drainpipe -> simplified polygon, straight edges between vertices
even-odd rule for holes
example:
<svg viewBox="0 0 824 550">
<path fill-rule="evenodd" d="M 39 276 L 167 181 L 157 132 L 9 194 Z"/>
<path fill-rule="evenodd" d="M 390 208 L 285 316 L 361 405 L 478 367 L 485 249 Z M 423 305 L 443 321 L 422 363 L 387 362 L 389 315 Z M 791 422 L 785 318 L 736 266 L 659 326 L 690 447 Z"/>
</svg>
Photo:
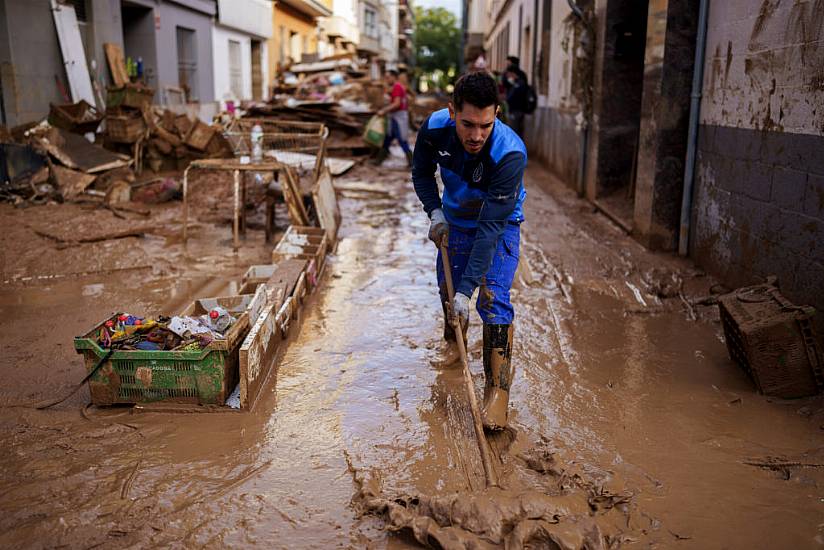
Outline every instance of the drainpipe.
<svg viewBox="0 0 824 550">
<path fill-rule="evenodd" d="M 590 124 L 586 112 L 586 105 L 575 119 L 580 133 L 579 154 L 579 163 L 577 176 L 576 189 L 579 197 L 585 196 L 585 176 L 587 161 L 588 138 L 589 128 Z M 582 10 L 573 0 L 567 0 L 569 6 L 574 15 L 580 20 L 584 27 L 588 31 L 588 25 Z"/>
<path fill-rule="evenodd" d="M 696 160 L 697 138 L 698 129 L 706 43 L 706 34 L 709 0 L 700 0 L 699 15 L 696 43 L 691 99 L 687 149 L 685 167 L 679 238 L 679 247 L 678 251 L 681 256 L 687 256 L 690 233 L 692 203 Z"/>
</svg>

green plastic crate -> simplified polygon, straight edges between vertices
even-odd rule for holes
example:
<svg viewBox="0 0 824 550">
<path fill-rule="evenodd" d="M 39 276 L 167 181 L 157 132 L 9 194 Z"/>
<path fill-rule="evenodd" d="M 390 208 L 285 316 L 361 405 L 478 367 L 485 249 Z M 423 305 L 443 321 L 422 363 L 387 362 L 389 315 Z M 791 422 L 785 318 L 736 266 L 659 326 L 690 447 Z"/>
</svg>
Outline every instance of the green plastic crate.
<svg viewBox="0 0 824 550">
<path fill-rule="evenodd" d="M 238 382 L 238 352 L 243 339 L 249 328 L 248 315 L 242 314 L 228 332 L 226 340 L 216 340 L 205 349 L 196 351 L 160 351 L 120 350 L 114 351 L 100 368 L 89 380 L 89 388 L 93 405 L 104 405 L 142 403 L 160 401 L 180 403 L 209 404 L 223 405 L 226 399 Z M 74 344 L 76 351 L 84 356 L 86 372 L 90 372 L 109 351 L 97 344 L 97 335 L 107 320 L 117 318 L 117 313 L 99 323 L 83 336 L 75 337 Z"/>
</svg>

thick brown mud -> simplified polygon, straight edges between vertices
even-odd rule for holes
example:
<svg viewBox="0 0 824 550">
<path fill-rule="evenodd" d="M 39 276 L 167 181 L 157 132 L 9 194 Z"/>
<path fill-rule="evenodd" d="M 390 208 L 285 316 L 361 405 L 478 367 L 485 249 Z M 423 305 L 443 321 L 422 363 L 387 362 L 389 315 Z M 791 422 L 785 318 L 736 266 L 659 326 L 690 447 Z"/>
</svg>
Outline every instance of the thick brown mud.
<svg viewBox="0 0 824 550">
<path fill-rule="evenodd" d="M 89 407 L 86 389 L 50 411 L 16 405 L 59 395 L 85 374 L 70 338 L 120 307 L 140 314 L 182 308 L 193 298 L 228 292 L 245 267 L 269 258 L 261 231 L 252 231 L 237 257 L 231 253 L 230 230 L 216 210 L 201 209 L 193 242 L 184 250 L 179 241 L 179 204 L 160 208 L 148 237 L 60 248 L 28 229 L 38 221 L 56 232 L 116 223 L 108 212 L 88 212 L 69 205 L 19 212 L 3 206 L 4 285 L 0 288 L 1 404 L 0 546 L 101 548 L 134 546 L 306 548 L 395 548 L 437 543 L 447 547 L 611 548 L 619 546 L 705 548 L 812 548 L 824 545 L 824 429 L 821 398 L 776 403 L 756 394 L 749 381 L 727 357 L 714 309 L 698 306 L 694 322 L 680 298 L 705 295 L 713 282 L 686 263 L 650 254 L 538 170 L 530 171 L 520 267 L 513 293 L 517 314 L 510 429 L 489 438 L 503 488 L 487 490 L 459 369 L 433 370 L 429 362 L 439 342 L 441 316 L 434 276 L 435 253 L 406 173 L 393 165 L 379 171 L 361 166 L 342 179 L 342 237 L 300 326 L 252 412 L 175 414 Z M 477 391 L 483 387 L 480 328 L 475 318 L 469 332 L 470 364 Z"/>
</svg>

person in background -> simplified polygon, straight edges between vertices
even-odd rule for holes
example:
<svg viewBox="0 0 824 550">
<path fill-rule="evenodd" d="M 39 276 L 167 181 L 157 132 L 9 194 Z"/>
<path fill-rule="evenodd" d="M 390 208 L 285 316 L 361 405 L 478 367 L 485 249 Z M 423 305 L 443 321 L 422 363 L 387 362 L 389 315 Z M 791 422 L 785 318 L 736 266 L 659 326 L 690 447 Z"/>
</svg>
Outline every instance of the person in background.
<svg viewBox="0 0 824 550">
<path fill-rule="evenodd" d="M 398 80 L 399 71 L 392 69 L 386 73 L 386 79 L 390 92 L 390 103 L 377 112 L 378 117 L 389 114 L 386 137 L 382 147 L 375 159 L 374 164 L 379 166 L 389 155 L 389 147 L 396 138 L 407 159 L 408 166 L 412 166 L 412 152 L 407 140 L 409 132 L 408 101 L 406 89 Z"/>
<path fill-rule="evenodd" d="M 398 70 L 399 74 L 398 81 L 405 87 L 406 91 L 408 110 L 407 110 L 409 122 L 409 127 L 414 130 L 418 130 L 413 118 L 412 108 L 415 104 L 416 94 L 410 83 L 408 68 L 405 64 L 398 64 Z"/>
<path fill-rule="evenodd" d="M 517 133 L 519 137 L 523 138 L 524 126 L 524 118 L 528 109 L 529 95 L 529 90 L 525 74 L 519 67 L 517 63 L 518 59 L 510 56 L 509 60 L 515 60 L 507 68 L 504 76 L 506 89 L 506 102 L 508 109 L 508 125 Z"/>
</svg>

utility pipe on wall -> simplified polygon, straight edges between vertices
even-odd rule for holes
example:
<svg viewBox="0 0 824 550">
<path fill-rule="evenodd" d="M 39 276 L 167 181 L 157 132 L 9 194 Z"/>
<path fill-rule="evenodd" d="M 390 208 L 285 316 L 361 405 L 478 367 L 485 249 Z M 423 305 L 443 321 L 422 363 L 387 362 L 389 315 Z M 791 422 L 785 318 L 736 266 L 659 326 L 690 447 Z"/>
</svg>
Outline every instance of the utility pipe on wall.
<svg viewBox="0 0 824 550">
<path fill-rule="evenodd" d="M 689 243 L 691 219 L 692 201 L 695 172 L 697 145 L 697 139 L 702 91 L 709 0 L 700 0 L 698 26 L 697 33 L 692 87 L 688 136 L 680 224 L 678 253 L 682 256 L 687 256 Z"/>
</svg>

